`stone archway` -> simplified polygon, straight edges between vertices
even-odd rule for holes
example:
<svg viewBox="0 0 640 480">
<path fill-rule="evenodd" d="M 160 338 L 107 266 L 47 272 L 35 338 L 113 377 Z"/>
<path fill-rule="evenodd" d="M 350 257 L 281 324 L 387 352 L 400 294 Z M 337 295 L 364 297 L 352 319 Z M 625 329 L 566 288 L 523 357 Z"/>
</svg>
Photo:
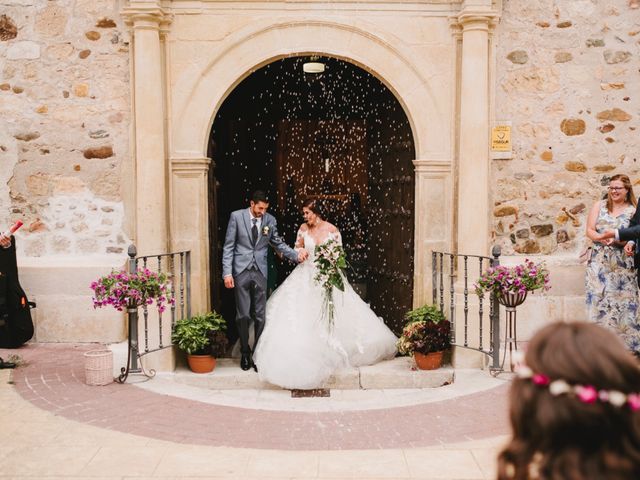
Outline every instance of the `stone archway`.
<svg viewBox="0 0 640 480">
<path fill-rule="evenodd" d="M 414 143 L 404 110 L 390 91 L 372 74 L 344 60 L 317 55 L 315 59 L 326 67 L 321 74 L 304 74 L 303 65 L 310 57 L 285 57 L 258 69 L 237 86 L 219 109 L 212 128 L 209 156 L 215 159 L 216 165 L 209 174 L 211 304 L 228 319 L 235 315 L 235 301 L 232 294 L 221 285 L 222 245 L 230 212 L 247 206 L 249 193 L 258 188 L 266 191 L 271 201 L 270 210 L 278 220 L 278 231 L 290 246 L 295 240 L 295 233 L 301 222 L 299 209 L 303 199 L 311 197 L 321 202 L 328 220 L 340 230 L 349 265 L 345 272 L 349 282 L 392 330 L 399 333 L 404 323 L 404 313 L 413 306 L 414 178 Z M 268 291 L 272 290 L 288 276 L 294 266 L 273 257 L 270 262 Z"/>
<path fill-rule="evenodd" d="M 132 199 L 135 206 L 134 239 L 141 253 L 185 249 L 192 251 L 193 308 L 198 312 L 209 307 L 207 192 L 207 177 L 211 161 L 206 155 L 208 134 L 216 112 L 230 91 L 253 70 L 283 56 L 319 53 L 351 62 L 374 73 L 392 91 L 405 110 L 415 140 L 415 218 L 414 305 L 431 300 L 430 250 L 434 249 L 484 255 L 488 254 L 491 195 L 489 184 L 489 129 L 492 119 L 492 47 L 491 32 L 500 15 L 501 6 L 493 0 L 429 1 L 419 7 L 402 3 L 381 7 L 377 4 L 358 5 L 356 15 L 352 7 L 336 5 L 280 11 L 279 7 L 264 1 L 264 10 L 233 9 L 211 1 L 196 5 L 175 1 L 164 7 L 156 0 L 146 1 L 128 0 L 120 13 L 131 28 L 133 131 Z"/>
<path fill-rule="evenodd" d="M 206 155 L 209 132 L 216 113 L 225 99 L 235 86 L 257 68 L 284 56 L 319 53 L 344 59 L 371 72 L 391 90 L 404 109 L 412 130 L 417 158 L 413 161 L 415 168 L 415 205 L 414 305 L 426 301 L 429 293 L 425 281 L 428 277 L 430 250 L 434 246 L 442 247 L 450 243 L 452 210 L 451 165 L 452 147 L 451 122 L 446 98 L 450 95 L 435 96 L 426 72 L 400 53 L 402 45 L 374 34 L 375 28 L 368 30 L 344 24 L 317 21 L 309 22 L 300 21 L 273 25 L 253 25 L 230 35 L 221 47 L 211 52 L 205 64 L 199 66 L 197 71 L 186 71 L 172 88 L 174 106 L 170 126 L 171 148 L 170 158 L 171 190 L 170 213 L 171 246 L 175 249 L 189 249 L 193 250 L 194 296 L 196 309 L 208 306 L 208 239 L 206 186 L 209 161 Z"/>
</svg>

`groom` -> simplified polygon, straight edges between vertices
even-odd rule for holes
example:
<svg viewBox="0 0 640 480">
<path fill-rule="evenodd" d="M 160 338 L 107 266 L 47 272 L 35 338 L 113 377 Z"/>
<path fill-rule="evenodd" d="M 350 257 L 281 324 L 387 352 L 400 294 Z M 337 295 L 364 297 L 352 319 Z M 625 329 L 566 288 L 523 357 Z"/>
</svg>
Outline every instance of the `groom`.
<svg viewBox="0 0 640 480">
<path fill-rule="evenodd" d="M 630 256 L 634 254 L 634 264 L 637 274 L 637 282 L 640 286 L 640 207 L 637 207 L 635 212 L 631 219 L 628 228 L 612 229 L 606 230 L 599 235 L 599 240 L 608 245 L 612 244 L 615 241 L 628 241 L 624 248 L 626 254 Z"/>
<path fill-rule="evenodd" d="M 239 332 L 241 351 L 241 369 L 246 370 L 252 367 L 258 371 L 252 360 L 249 344 L 249 323 L 253 314 L 255 333 L 254 347 L 264 329 L 268 267 L 266 262 L 269 245 L 292 262 L 303 262 L 307 257 L 306 251 L 297 252 L 285 244 L 282 238 L 278 235 L 276 218 L 266 212 L 269 202 L 264 192 L 258 190 L 252 194 L 249 208 L 232 212 L 226 233 L 222 257 L 223 277 L 225 288 L 235 288 L 236 312 L 236 320 Z"/>
</svg>

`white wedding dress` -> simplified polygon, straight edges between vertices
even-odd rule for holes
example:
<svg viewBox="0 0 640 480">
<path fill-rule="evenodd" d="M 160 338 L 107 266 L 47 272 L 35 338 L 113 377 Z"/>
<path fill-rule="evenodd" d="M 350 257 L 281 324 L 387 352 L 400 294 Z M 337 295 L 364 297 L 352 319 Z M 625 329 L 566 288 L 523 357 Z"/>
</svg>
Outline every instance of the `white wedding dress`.
<svg viewBox="0 0 640 480">
<path fill-rule="evenodd" d="M 324 302 L 322 287 L 313 279 L 316 272 L 314 261 L 315 241 L 306 231 L 303 235 L 305 248 L 309 254 L 309 258 L 297 266 L 284 282 L 278 287 L 267 302 L 266 311 L 266 325 L 252 356 L 258 368 L 260 380 L 289 389 L 310 389 L 323 387 L 333 372 L 340 368 L 370 365 L 395 356 L 397 339 L 391 331 L 360 297 L 344 277 L 345 291 L 333 288 L 334 316 L 333 328 L 329 328 L 326 316 L 322 315 Z M 324 242 L 331 238 L 341 243 L 340 233 L 331 234 Z"/>
</svg>

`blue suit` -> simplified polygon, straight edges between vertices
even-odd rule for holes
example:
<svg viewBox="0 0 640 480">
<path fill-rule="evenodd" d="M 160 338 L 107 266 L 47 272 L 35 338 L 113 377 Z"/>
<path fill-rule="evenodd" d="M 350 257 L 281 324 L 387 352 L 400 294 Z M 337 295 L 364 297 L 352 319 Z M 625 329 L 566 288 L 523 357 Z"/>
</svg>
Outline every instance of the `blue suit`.
<svg viewBox="0 0 640 480">
<path fill-rule="evenodd" d="M 222 263 L 223 278 L 232 274 L 234 281 L 234 289 L 236 304 L 236 318 L 239 334 L 242 353 L 246 354 L 251 352 L 248 342 L 248 326 L 253 316 L 255 331 L 255 340 L 256 344 L 264 327 L 265 321 L 266 297 L 268 270 L 268 263 L 267 258 L 269 245 L 291 261 L 297 264 L 298 256 L 297 252 L 288 246 L 278 234 L 276 218 L 266 212 L 262 217 L 257 239 L 254 246 L 251 233 L 252 225 L 249 208 L 232 212 L 227 229 L 223 248 Z"/>
</svg>

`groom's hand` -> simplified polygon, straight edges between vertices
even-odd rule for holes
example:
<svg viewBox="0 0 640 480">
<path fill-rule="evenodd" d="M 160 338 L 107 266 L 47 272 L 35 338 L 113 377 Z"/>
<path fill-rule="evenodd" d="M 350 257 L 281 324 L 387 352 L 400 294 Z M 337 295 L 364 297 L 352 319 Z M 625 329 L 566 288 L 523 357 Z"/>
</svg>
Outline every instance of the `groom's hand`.
<svg viewBox="0 0 640 480">
<path fill-rule="evenodd" d="M 628 257 L 634 255 L 635 248 L 635 244 L 631 242 L 627 242 L 624 247 L 624 251 Z"/>
<path fill-rule="evenodd" d="M 229 275 L 225 277 L 224 278 L 224 284 L 227 289 L 231 289 L 234 288 L 234 283 L 233 276 Z"/>
<path fill-rule="evenodd" d="M 308 257 L 308 253 L 306 250 L 302 249 L 298 251 L 298 262 L 301 263 L 305 261 Z"/>
</svg>

